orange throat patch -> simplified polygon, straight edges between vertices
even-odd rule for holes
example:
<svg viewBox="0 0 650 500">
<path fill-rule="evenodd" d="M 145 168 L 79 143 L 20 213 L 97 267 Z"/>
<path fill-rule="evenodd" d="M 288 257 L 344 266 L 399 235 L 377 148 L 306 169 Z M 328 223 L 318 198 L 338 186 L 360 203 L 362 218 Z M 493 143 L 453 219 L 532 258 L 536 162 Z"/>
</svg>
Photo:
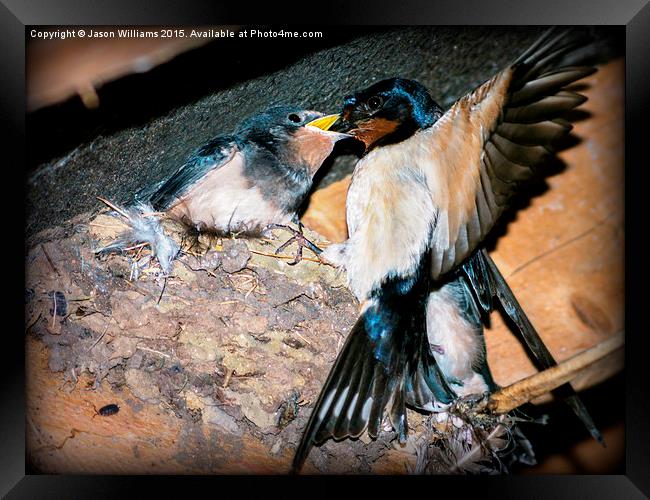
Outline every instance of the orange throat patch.
<svg viewBox="0 0 650 500">
<path fill-rule="evenodd" d="M 374 118 L 360 123 L 358 128 L 354 129 L 350 133 L 363 142 L 367 149 L 382 138 L 396 130 L 398 126 L 398 122 L 382 118 Z"/>
<path fill-rule="evenodd" d="M 296 132 L 291 143 L 291 148 L 293 159 L 296 163 L 306 162 L 310 169 L 312 177 L 331 153 L 337 140 L 336 135 L 313 127 L 303 127 Z"/>
</svg>

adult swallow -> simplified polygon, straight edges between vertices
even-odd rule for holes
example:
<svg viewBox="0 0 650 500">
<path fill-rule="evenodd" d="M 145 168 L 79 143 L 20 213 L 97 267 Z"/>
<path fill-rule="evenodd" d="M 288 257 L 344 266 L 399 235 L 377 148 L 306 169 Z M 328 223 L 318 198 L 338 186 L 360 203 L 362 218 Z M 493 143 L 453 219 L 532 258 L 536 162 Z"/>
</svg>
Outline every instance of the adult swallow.
<svg viewBox="0 0 650 500">
<path fill-rule="evenodd" d="M 444 311 L 466 319 L 468 302 L 474 310 L 489 312 L 499 304 L 518 326 L 524 338 L 544 368 L 555 363 L 481 244 L 522 183 L 541 171 L 552 153 L 552 145 L 572 128 L 560 115 L 582 104 L 587 98 L 563 88 L 595 71 L 592 67 L 563 67 L 560 59 L 583 43 L 571 34 L 547 32 L 514 62 L 443 112 L 420 83 L 400 78 L 387 79 L 345 98 L 341 116 L 332 129 L 349 132 L 364 143 L 366 151 L 355 167 L 345 204 L 349 238 L 343 243 L 329 246 L 320 257 L 346 269 L 349 286 L 362 304 L 361 314 L 338 356 L 311 415 L 294 460 L 294 471 L 301 467 L 312 445 L 329 438 L 358 437 L 365 429 L 375 439 L 385 412 L 402 443 L 408 432 L 405 406 L 432 411 L 453 401 L 477 374 L 476 388 L 489 388 L 494 383 L 476 361 L 484 352 L 475 322 L 462 338 Z M 573 392 L 567 401 L 597 439 L 602 439 L 578 397 Z M 462 340 L 468 340 L 475 347 L 469 350 Z"/>
<path fill-rule="evenodd" d="M 135 243 L 148 242 L 164 270 L 168 273 L 179 248 L 162 230 L 159 218 L 164 217 L 179 221 L 197 233 L 240 234 L 257 235 L 269 227 L 285 227 L 290 222 L 298 223 L 299 230 L 289 242 L 296 240 L 300 246 L 295 261 L 300 260 L 303 245 L 320 251 L 303 237 L 297 214 L 312 186 L 314 176 L 339 140 L 351 137 L 346 134 L 326 130 L 336 118 L 293 106 L 276 106 L 245 119 L 232 134 L 218 135 L 196 150 L 173 175 L 159 183 L 136 194 L 137 203 L 122 211 L 132 229 L 117 241 L 101 250 L 104 252 L 127 247 Z"/>
</svg>

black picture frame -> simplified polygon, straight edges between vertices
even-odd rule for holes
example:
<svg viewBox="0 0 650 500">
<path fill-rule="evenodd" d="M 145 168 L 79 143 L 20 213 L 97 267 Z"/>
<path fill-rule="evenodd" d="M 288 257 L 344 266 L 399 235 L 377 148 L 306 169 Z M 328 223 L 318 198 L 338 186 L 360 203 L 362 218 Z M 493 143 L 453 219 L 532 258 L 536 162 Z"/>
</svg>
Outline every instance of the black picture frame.
<svg viewBox="0 0 650 500">
<path fill-rule="evenodd" d="M 24 193 L 25 121 L 25 25 L 124 24 L 197 24 L 218 23 L 235 24 L 239 22 L 287 25 L 296 22 L 359 24 L 517 25 L 626 25 L 626 137 L 625 158 L 627 169 L 625 188 L 626 222 L 626 395 L 612 394 L 603 404 L 626 404 L 626 474 L 618 476 L 547 476 L 398 478 L 404 494 L 443 494 L 443 489 L 454 495 L 476 494 L 517 498 L 643 498 L 650 494 L 650 454 L 649 407 L 643 367 L 647 343 L 642 318 L 645 278 L 641 272 L 644 247 L 640 230 L 644 227 L 646 211 L 642 191 L 647 160 L 643 159 L 646 122 L 650 105 L 650 7 L 645 0 L 584 0 L 569 2 L 554 0 L 521 2 L 472 0 L 435 2 L 382 0 L 366 4 L 339 1 L 313 5 L 312 19 L 306 16 L 305 5 L 269 3 L 259 8 L 202 1 L 139 3 L 128 1 L 97 2 L 68 0 L 1 0 L 0 5 L 0 55 L 2 59 L 0 103 L 4 159 L 5 190 Z M 176 491 L 188 493 L 198 486 L 216 488 L 215 480 L 223 482 L 213 494 L 225 494 L 236 478 L 194 478 L 25 475 L 24 338 L 18 334 L 23 328 L 21 293 L 10 279 L 6 287 L 9 304 L 3 342 L 11 344 L 4 349 L 0 415 L 0 494 L 9 498 L 114 498 L 118 495 L 135 496 L 134 488 L 145 488 L 151 495 L 156 488 L 171 496 Z M 7 240 L 4 246 L 6 262 L 25 262 L 17 239 L 24 231 L 24 204 L 17 205 L 8 200 L 5 209 Z M 315 478 L 276 478 L 304 482 L 289 486 L 294 491 L 278 490 L 292 495 L 309 494 Z M 363 488 L 383 487 L 387 478 L 361 478 Z M 268 478 L 247 478 L 247 485 L 267 486 Z M 22 274 L 20 266 L 8 265 L 16 270 L 16 279 L 20 284 Z M 333 478 L 320 478 L 333 485 Z"/>
</svg>

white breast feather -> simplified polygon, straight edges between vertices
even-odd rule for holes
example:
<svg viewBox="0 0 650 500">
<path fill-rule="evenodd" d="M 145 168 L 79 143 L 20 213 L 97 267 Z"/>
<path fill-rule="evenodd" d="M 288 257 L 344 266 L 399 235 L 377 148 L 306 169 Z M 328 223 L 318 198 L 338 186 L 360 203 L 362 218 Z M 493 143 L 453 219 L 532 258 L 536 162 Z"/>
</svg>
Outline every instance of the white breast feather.
<svg viewBox="0 0 650 500">
<path fill-rule="evenodd" d="M 397 145 L 384 147 L 368 154 L 357 165 L 347 197 L 347 218 L 349 239 L 346 243 L 346 266 L 350 288 L 360 300 L 365 300 L 372 289 L 388 276 L 407 275 L 413 271 L 418 264 L 428 242 L 430 229 L 435 212 L 422 172 L 418 164 L 420 160 L 417 141 L 409 141 Z"/>
<path fill-rule="evenodd" d="M 289 222 L 290 216 L 265 200 L 256 186 L 249 187 L 243 172 L 245 162 L 241 153 L 237 153 L 229 163 L 209 173 L 201 183 L 201 187 L 187 193 L 179 203 L 172 207 L 171 213 L 190 220 L 200 229 L 215 229 L 225 231 L 236 231 L 244 229 L 253 229 L 258 225 L 264 225 L 272 222 L 279 223 Z"/>
</svg>

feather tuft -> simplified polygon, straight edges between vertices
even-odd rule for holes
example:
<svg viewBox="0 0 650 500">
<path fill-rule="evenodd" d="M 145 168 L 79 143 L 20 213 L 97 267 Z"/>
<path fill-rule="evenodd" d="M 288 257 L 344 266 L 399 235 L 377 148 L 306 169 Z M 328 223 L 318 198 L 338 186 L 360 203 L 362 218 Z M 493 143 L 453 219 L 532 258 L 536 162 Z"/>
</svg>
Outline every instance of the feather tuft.
<svg viewBox="0 0 650 500">
<path fill-rule="evenodd" d="M 102 200 L 115 210 L 115 214 L 123 217 L 130 228 L 121 234 L 118 239 L 106 246 L 96 250 L 95 254 L 105 254 L 124 251 L 132 246 L 145 243 L 150 247 L 153 255 L 158 261 L 165 275 L 171 272 L 173 262 L 180 250 L 180 246 L 169 236 L 165 234 L 160 220 L 154 213 L 154 209 L 150 204 L 139 202 L 129 207 L 122 207 Z"/>
</svg>

